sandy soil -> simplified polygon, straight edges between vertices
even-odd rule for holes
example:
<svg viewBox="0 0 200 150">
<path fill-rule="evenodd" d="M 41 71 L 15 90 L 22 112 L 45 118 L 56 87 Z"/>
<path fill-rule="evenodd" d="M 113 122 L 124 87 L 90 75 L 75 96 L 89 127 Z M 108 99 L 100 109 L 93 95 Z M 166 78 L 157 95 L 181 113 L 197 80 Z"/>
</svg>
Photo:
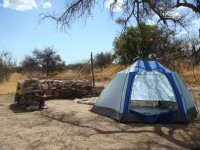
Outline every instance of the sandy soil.
<svg viewBox="0 0 200 150">
<path fill-rule="evenodd" d="M 110 119 L 93 113 L 87 110 L 92 106 L 74 103 L 73 101 L 67 100 L 55 100 L 47 101 L 48 109 L 40 111 L 30 112 L 24 112 L 15 105 L 13 105 L 14 94 L 0 96 L 0 150 L 18 150 L 29 149 L 27 150 L 36 149 L 42 150 L 59 149 L 125 149 L 169 149 L 200 149 L 200 115 L 188 125 L 178 124 L 165 125 L 157 124 L 153 125 L 147 124 L 121 124 Z M 199 90 L 197 90 L 196 94 L 200 100 Z"/>
</svg>

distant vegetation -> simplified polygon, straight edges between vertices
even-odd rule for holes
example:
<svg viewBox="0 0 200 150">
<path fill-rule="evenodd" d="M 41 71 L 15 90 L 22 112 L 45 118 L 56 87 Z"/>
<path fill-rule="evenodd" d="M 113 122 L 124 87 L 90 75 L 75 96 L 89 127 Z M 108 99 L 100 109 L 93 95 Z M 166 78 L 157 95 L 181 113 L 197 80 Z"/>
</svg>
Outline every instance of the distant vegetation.
<svg viewBox="0 0 200 150">
<path fill-rule="evenodd" d="M 113 54 L 109 52 L 102 52 L 95 54 L 95 55 L 93 59 L 94 59 L 94 67 L 96 68 L 100 68 L 101 70 L 108 65 L 113 63 Z M 75 64 L 70 64 L 66 66 L 66 70 L 72 70 L 79 71 L 85 66 L 85 69 L 82 71 L 85 73 L 90 73 L 91 65 L 90 61 L 88 60 L 90 59 L 86 60 L 85 60 L 81 62 L 73 63 Z M 85 65 L 87 64 L 88 62 L 88 64 L 86 67 Z"/>
<path fill-rule="evenodd" d="M 140 27 L 128 27 L 123 34 L 115 38 L 114 45 L 114 52 L 115 50 L 114 57 L 118 63 L 123 64 L 131 64 L 135 61 L 133 60 L 138 57 L 142 59 L 157 59 L 163 64 L 167 66 L 173 65 L 178 61 L 186 61 L 186 64 L 192 64 L 197 66 L 200 65 L 200 42 L 198 38 L 188 39 L 184 39 L 178 36 L 176 31 L 154 25 L 153 26 L 142 23 Z"/>
<path fill-rule="evenodd" d="M 85 65 L 85 70 L 84 68 L 83 73 L 88 74 L 91 72 L 91 68 L 90 64 L 89 59 L 88 60 L 84 60 L 76 63 L 66 65 L 66 70 L 71 70 L 77 72 L 78 73 Z"/>
<path fill-rule="evenodd" d="M 52 73 L 56 71 L 60 72 L 64 70 L 65 68 L 65 63 L 61 58 L 56 52 L 56 51 L 51 48 L 48 47 L 43 50 L 35 49 L 32 54 L 32 56 L 26 56 L 22 62 L 21 63 L 20 68 L 21 68 L 20 70 L 25 73 L 29 73 L 30 75 L 36 72 L 47 74 L 45 75 L 48 76 Z"/>
<path fill-rule="evenodd" d="M 89 74 L 91 73 L 91 66 L 90 59 L 75 63 L 66 65 L 65 63 L 58 54 L 54 50 L 50 48 L 45 48 L 47 49 L 41 50 L 37 49 L 33 51 L 32 56 L 25 56 L 23 60 L 21 61 L 20 66 L 16 70 L 20 73 L 27 74 L 29 78 L 30 77 L 44 77 L 44 74 L 48 76 L 57 75 L 55 74 L 57 71 L 57 74 L 62 72 L 63 71 L 68 70 L 72 70 L 78 73 L 85 65 L 85 67 L 82 73 Z M 104 52 L 101 52 L 94 55 L 94 67 L 97 68 L 101 68 L 101 70 L 105 67 L 113 62 L 113 54 L 108 52 L 102 53 Z"/>
<path fill-rule="evenodd" d="M 13 72 L 13 68 L 15 65 L 15 61 L 14 61 L 12 56 L 9 52 L 3 51 L 1 52 L 0 53 L 0 83 L 4 81 L 9 79 L 12 72 Z"/>
<path fill-rule="evenodd" d="M 100 67 L 102 69 L 107 66 L 107 65 L 112 63 L 114 59 L 113 56 L 113 54 L 108 52 L 102 53 L 104 52 L 99 52 L 101 53 L 97 53 L 95 56 L 95 61 L 94 61 L 97 67 Z"/>
</svg>

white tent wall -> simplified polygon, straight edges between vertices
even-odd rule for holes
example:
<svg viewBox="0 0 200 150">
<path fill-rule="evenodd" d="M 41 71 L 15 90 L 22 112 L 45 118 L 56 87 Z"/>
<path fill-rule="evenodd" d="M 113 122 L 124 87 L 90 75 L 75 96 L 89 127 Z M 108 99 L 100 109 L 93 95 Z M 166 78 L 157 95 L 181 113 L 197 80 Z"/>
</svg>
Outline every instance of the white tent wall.
<svg viewBox="0 0 200 150">
<path fill-rule="evenodd" d="M 190 108 L 195 106 L 195 105 L 192 94 L 190 92 L 185 85 L 178 74 L 175 72 L 173 72 L 172 75 L 174 79 L 179 91 L 181 94 L 183 101 L 184 109 L 187 110 Z"/>
<path fill-rule="evenodd" d="M 126 80 L 128 75 L 124 73 L 118 73 L 108 85 L 102 92 L 99 98 L 95 104 L 95 106 L 110 108 L 118 111 L 121 109 L 119 108 L 123 108 L 123 103 L 122 99 L 124 99 L 123 96 L 124 95 L 125 97 L 124 91 L 126 91 L 126 87 L 128 87 L 124 84 L 126 84 Z M 121 107 L 120 106 L 121 103 Z M 124 110 L 120 110 L 122 111 Z"/>
</svg>

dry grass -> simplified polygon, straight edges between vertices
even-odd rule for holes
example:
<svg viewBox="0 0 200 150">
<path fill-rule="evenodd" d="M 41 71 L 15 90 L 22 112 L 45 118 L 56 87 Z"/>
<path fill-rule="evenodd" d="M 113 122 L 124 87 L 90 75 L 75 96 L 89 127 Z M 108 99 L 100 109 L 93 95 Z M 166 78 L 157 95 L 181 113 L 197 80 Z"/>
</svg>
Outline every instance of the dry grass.
<svg viewBox="0 0 200 150">
<path fill-rule="evenodd" d="M 125 66 L 114 64 L 112 64 L 108 66 L 102 70 L 100 69 L 95 69 L 95 77 L 97 81 L 106 81 L 112 79 L 115 75 L 116 73 L 126 68 L 125 67 Z"/>
<path fill-rule="evenodd" d="M 13 73 L 8 81 L 6 81 L 0 84 L 0 95 L 6 94 L 13 93 L 16 91 L 17 82 L 24 79 L 27 79 L 27 76 L 17 73 Z M 122 66 L 113 64 L 108 66 L 102 70 L 100 69 L 96 69 L 94 70 L 95 74 L 95 80 L 98 81 L 107 81 L 112 78 L 115 74 L 117 72 L 124 69 L 124 66 Z M 74 79 L 76 77 L 77 71 L 68 70 L 68 71 L 63 72 L 58 74 L 51 77 L 49 78 L 60 79 L 66 79 L 66 80 L 70 79 Z M 84 79 L 91 80 L 92 78 L 91 72 L 90 74 L 84 73 L 83 73 L 77 78 L 80 79 Z"/>
<path fill-rule="evenodd" d="M 197 70 L 197 69 L 193 70 L 184 70 L 182 74 L 182 75 L 184 78 L 184 80 L 188 81 L 186 82 L 196 83 L 200 83 L 200 69 Z"/>
<path fill-rule="evenodd" d="M 16 91 L 16 86 L 18 81 L 21 80 L 26 79 L 27 78 L 23 75 L 18 73 L 14 73 L 10 76 L 12 77 L 7 81 L 4 82 L 0 84 L 0 95 L 5 94 L 7 94 L 12 93 Z"/>
<path fill-rule="evenodd" d="M 174 69 L 170 69 L 173 70 L 179 73 L 184 81 L 188 83 L 195 84 L 200 84 L 200 66 L 196 66 L 193 68 L 192 64 L 191 67 L 188 63 L 184 62 L 182 62 L 178 61 L 180 62 L 175 62 L 175 66 Z"/>
<path fill-rule="evenodd" d="M 126 68 L 126 66 L 119 65 L 115 64 L 110 64 L 112 65 L 108 65 L 105 69 L 95 68 L 94 72 L 95 74 L 95 79 L 96 81 L 100 81 L 102 82 L 107 81 L 113 78 L 116 73 Z M 194 71 L 192 70 L 188 70 L 183 68 L 182 70 L 181 68 L 180 74 L 185 82 L 194 83 L 200 82 L 200 69 L 195 69 Z M 77 71 L 75 71 L 69 70 L 54 76 L 54 78 L 65 79 L 74 79 L 76 77 Z M 82 72 L 78 78 L 79 79 L 84 79 L 91 80 L 92 78 L 91 72 L 90 74 L 86 73 Z"/>
<path fill-rule="evenodd" d="M 68 71 L 65 71 L 54 76 L 52 78 L 64 79 L 68 80 L 66 79 L 71 79 L 75 78 L 75 77 L 77 73 L 77 72 L 70 70 L 66 70 Z"/>
<path fill-rule="evenodd" d="M 124 66 L 115 64 L 111 64 L 109 65 L 105 68 L 101 69 L 100 68 L 96 68 L 94 69 L 95 79 L 97 81 L 106 81 L 112 79 L 116 73 L 117 72 L 118 72 L 124 69 L 126 67 Z M 74 79 L 76 77 L 77 73 L 77 71 L 67 70 L 69 71 L 66 71 L 55 76 L 52 78 L 67 79 Z M 79 79 L 84 79 L 91 80 L 92 78 L 92 74 L 90 73 L 86 73 L 82 72 L 78 78 Z"/>
</svg>

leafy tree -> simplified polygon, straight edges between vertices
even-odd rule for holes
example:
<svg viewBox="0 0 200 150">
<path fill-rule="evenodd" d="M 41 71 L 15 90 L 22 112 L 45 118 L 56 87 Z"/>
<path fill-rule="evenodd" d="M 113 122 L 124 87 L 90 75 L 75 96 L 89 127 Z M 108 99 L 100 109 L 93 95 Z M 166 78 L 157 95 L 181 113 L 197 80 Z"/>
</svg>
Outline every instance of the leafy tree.
<svg viewBox="0 0 200 150">
<path fill-rule="evenodd" d="M 21 64 L 20 69 L 21 67 L 23 71 L 26 72 L 30 73 L 30 77 L 32 74 L 32 73 L 40 71 L 41 69 L 38 62 L 36 58 L 29 56 L 25 56 L 24 60 L 21 62 Z"/>
<path fill-rule="evenodd" d="M 195 14 L 199 15 L 200 13 L 200 0 L 145 0 L 131 0 L 133 1 L 127 0 L 107 0 L 106 4 L 110 6 L 111 14 L 113 15 L 117 14 L 116 13 L 115 9 L 120 7 L 122 11 L 121 16 L 118 20 L 118 23 L 122 24 L 125 28 L 126 27 L 128 23 L 132 22 L 133 20 L 137 22 L 139 24 L 148 20 L 156 20 L 157 22 L 161 22 L 165 24 L 167 24 L 167 22 L 177 23 L 181 25 L 182 27 L 184 24 L 184 20 L 186 17 L 187 13 L 183 12 L 185 13 L 178 15 L 174 15 L 175 13 L 174 12 L 179 8 L 183 7 L 193 11 Z M 87 16 L 92 15 L 92 9 L 99 3 L 104 4 L 105 6 L 105 1 L 91 0 L 65 0 L 65 8 L 64 12 L 60 15 L 44 14 L 42 19 L 47 18 L 51 18 L 57 21 L 58 24 L 60 24 L 62 29 L 66 27 L 70 27 L 71 24 L 79 19 L 85 19 Z"/>
<path fill-rule="evenodd" d="M 100 52 L 102 53 L 97 53 L 95 57 L 95 64 L 101 68 L 101 69 L 107 65 L 112 63 L 113 61 L 113 55 L 111 53 L 107 52 L 106 53 Z"/>
<path fill-rule="evenodd" d="M 168 61 L 172 59 L 175 59 L 175 57 L 179 58 L 185 55 L 184 42 L 185 41 L 176 38 L 176 32 L 165 28 L 160 28 L 157 26 L 149 26 L 151 25 L 140 24 L 140 26 L 145 30 L 140 30 L 139 27 L 130 27 L 125 30 L 125 32 L 115 39 L 114 44 L 115 57 L 119 62 L 120 63 L 125 64 L 129 64 L 133 63 L 135 58 L 138 57 L 144 59 L 155 58 L 159 58 L 164 64 Z"/>
<path fill-rule="evenodd" d="M 114 53 L 115 58 L 118 58 L 119 62 L 124 64 L 128 64 L 133 62 L 136 57 L 145 58 L 146 58 L 151 54 L 153 53 L 152 45 L 156 42 L 155 41 L 153 38 L 154 31 L 155 33 L 157 29 L 157 26 L 151 26 L 143 24 L 141 24 L 142 28 L 144 28 L 146 29 L 142 31 L 144 33 L 141 33 L 141 31 L 138 27 L 129 27 L 123 34 L 116 38 L 114 42 L 114 46 L 115 54 Z"/>
<path fill-rule="evenodd" d="M 47 77 L 50 73 L 51 73 L 56 70 L 57 65 L 61 63 L 62 61 L 59 55 L 58 56 L 54 50 L 50 48 L 46 48 L 45 50 L 37 50 L 37 49 L 33 51 L 33 54 L 37 60 L 43 71 L 46 72 Z"/>
<path fill-rule="evenodd" d="M 51 73 L 55 71 L 63 71 L 65 67 L 65 63 L 60 57 L 53 49 L 49 48 L 45 48 L 44 50 L 40 50 L 36 49 L 33 51 L 33 56 L 26 56 L 24 60 L 22 61 L 21 65 L 24 70 L 29 72 L 36 71 L 40 71 L 45 72 L 47 76 Z"/>
</svg>

